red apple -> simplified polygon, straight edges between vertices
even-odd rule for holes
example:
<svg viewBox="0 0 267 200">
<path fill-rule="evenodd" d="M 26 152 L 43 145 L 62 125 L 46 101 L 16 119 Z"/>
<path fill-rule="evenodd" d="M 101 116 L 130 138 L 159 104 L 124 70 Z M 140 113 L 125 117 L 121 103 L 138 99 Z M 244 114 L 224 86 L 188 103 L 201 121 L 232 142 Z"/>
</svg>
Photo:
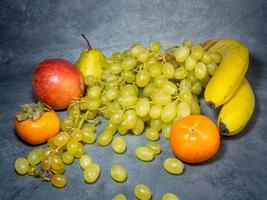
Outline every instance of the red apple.
<svg viewBox="0 0 267 200">
<path fill-rule="evenodd" d="M 66 60 L 61 59 L 57 58 L 45 60 L 38 65 L 35 70 L 33 75 L 32 86 L 33 93 L 37 100 L 45 103 L 51 107 L 56 110 L 61 110 L 67 108 L 70 103 L 76 98 L 82 96 L 84 91 L 84 85 L 82 76 L 78 68 L 73 64 Z"/>
</svg>

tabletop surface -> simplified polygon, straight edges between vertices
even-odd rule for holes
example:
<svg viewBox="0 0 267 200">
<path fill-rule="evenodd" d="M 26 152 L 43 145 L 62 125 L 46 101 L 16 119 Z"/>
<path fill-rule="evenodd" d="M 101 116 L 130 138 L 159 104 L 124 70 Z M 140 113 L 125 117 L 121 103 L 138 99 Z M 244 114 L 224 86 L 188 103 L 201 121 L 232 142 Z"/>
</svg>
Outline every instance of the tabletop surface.
<svg viewBox="0 0 267 200">
<path fill-rule="evenodd" d="M 153 199 L 159 199 L 164 192 L 172 192 L 177 194 L 181 200 L 265 200 L 267 193 L 267 147 L 266 118 L 265 114 L 267 110 L 267 49 L 267 1 L 261 0 L 204 0 L 200 1 L 194 0 L 183 1 L 173 0 L 162 1 L 158 0 L 127 0 L 123 1 L 115 0 L 78 0 L 74 1 L 52 0 L 45 1 L 37 0 L 12 0 L 0 2 L 0 151 L 0 199 L 7 200 L 11 199 L 44 200 L 64 199 L 68 200 L 93 199 L 110 199 L 118 193 L 123 193 L 130 199 L 134 199 L 133 189 L 136 184 L 143 183 L 149 186 L 153 193 Z M 163 43 L 176 43 L 188 38 L 197 43 L 209 38 L 231 37 L 239 40 L 246 44 L 250 51 L 250 62 L 247 77 L 253 87 L 256 98 L 256 108 L 253 118 L 243 133 L 235 137 L 229 138 L 222 138 L 221 148 L 214 158 L 207 162 L 197 165 L 186 165 L 186 172 L 180 176 L 173 176 L 165 172 L 162 166 L 162 162 L 165 158 L 173 156 L 167 140 L 161 139 L 160 143 L 164 152 L 151 163 L 144 163 L 137 160 L 134 154 L 134 149 L 146 142 L 143 136 L 126 136 L 128 148 L 126 153 L 122 155 L 115 155 L 112 151 L 110 146 L 104 148 L 97 145 L 86 145 L 86 151 L 101 167 L 101 177 L 95 184 L 89 185 L 83 181 L 82 172 L 77 161 L 66 169 L 68 184 L 64 189 L 55 189 L 47 182 L 27 176 L 18 176 L 14 170 L 14 162 L 17 157 L 26 155 L 33 147 L 22 142 L 16 135 L 13 124 L 14 116 L 20 105 L 33 101 L 31 90 L 31 80 L 33 70 L 38 63 L 47 58 L 59 57 L 74 62 L 85 45 L 80 35 L 82 33 L 86 34 L 94 47 L 101 49 L 108 56 L 112 51 L 125 49 L 135 42 L 141 42 L 146 45 L 153 40 L 159 40 Z M 128 173 L 128 180 L 124 183 L 116 183 L 109 177 L 109 167 L 116 163 L 124 165 Z M 205 113 L 210 114 L 215 120 L 215 114 L 203 104 Z M 103 125 L 98 128 L 97 133 L 103 129 Z M 64 116 L 65 112 L 59 112 L 60 117 Z"/>
</svg>

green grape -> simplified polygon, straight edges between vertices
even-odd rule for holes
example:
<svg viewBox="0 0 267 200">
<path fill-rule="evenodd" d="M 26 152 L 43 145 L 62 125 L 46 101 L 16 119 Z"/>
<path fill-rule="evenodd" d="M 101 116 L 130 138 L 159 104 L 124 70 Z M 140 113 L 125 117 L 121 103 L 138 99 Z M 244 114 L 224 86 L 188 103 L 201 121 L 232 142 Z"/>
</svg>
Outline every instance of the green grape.
<svg viewBox="0 0 267 200">
<path fill-rule="evenodd" d="M 67 115 L 61 120 L 60 124 L 61 126 L 61 130 L 65 131 L 69 131 L 74 125 L 74 122 L 73 117 Z"/>
<path fill-rule="evenodd" d="M 52 176 L 51 179 L 51 183 L 54 187 L 61 188 L 65 187 L 67 183 L 67 180 L 65 176 L 64 175 L 56 174 Z"/>
<path fill-rule="evenodd" d="M 199 104 L 197 103 L 199 102 L 193 101 L 192 101 L 190 105 L 190 109 L 192 114 L 197 115 L 201 113 L 201 109 Z"/>
<path fill-rule="evenodd" d="M 162 71 L 165 77 L 168 78 L 173 78 L 175 74 L 174 66 L 170 63 L 169 62 L 165 62 L 163 65 Z"/>
<path fill-rule="evenodd" d="M 181 63 L 184 62 L 189 55 L 190 53 L 190 48 L 185 46 L 180 46 L 182 47 L 178 47 L 174 52 L 175 53 L 173 53 L 176 59 L 176 61 Z"/>
<path fill-rule="evenodd" d="M 128 110 L 125 112 L 124 125 L 127 129 L 131 129 L 135 126 L 137 119 L 137 115 L 135 111 L 136 110 L 131 109 L 129 110 Z"/>
<path fill-rule="evenodd" d="M 124 138 L 120 137 L 117 137 L 113 139 L 112 143 L 112 147 L 113 151 L 119 154 L 124 153 L 126 150 L 127 146 L 125 141 Z"/>
<path fill-rule="evenodd" d="M 102 90 L 103 89 L 99 86 L 95 85 L 91 87 L 88 87 L 87 91 L 87 95 L 88 97 L 92 97 L 99 98 L 101 94 Z"/>
<path fill-rule="evenodd" d="M 78 148 L 78 141 L 75 139 L 71 139 L 67 144 L 67 150 L 69 153 L 73 155 L 77 152 Z"/>
<path fill-rule="evenodd" d="M 124 59 L 122 63 L 122 67 L 123 69 L 129 71 L 127 70 L 131 70 L 136 66 L 137 62 L 135 58 L 131 57 L 128 57 Z"/>
<path fill-rule="evenodd" d="M 161 87 L 164 91 L 172 95 L 176 94 L 178 90 L 177 86 L 172 82 L 170 81 L 167 81 L 163 82 L 163 83 Z"/>
<path fill-rule="evenodd" d="M 53 139 L 54 144 L 58 147 L 61 147 L 67 144 L 67 143 L 70 139 L 71 138 L 69 133 L 67 132 L 61 132 L 57 134 Z"/>
<path fill-rule="evenodd" d="M 80 159 L 79 163 L 80 161 L 80 167 L 84 170 L 88 168 L 92 162 L 92 160 L 90 156 L 86 154 L 84 154 Z"/>
<path fill-rule="evenodd" d="M 117 130 L 117 125 L 114 124 L 110 122 L 112 121 L 108 121 L 105 126 L 105 130 L 109 131 L 113 136 L 116 132 Z"/>
<path fill-rule="evenodd" d="M 125 181 L 127 178 L 127 174 L 126 170 L 123 166 L 119 165 L 113 165 L 110 170 L 110 174 L 113 180 L 117 182 L 121 182 L 120 183 Z"/>
<path fill-rule="evenodd" d="M 100 100 L 101 104 L 105 105 L 109 104 L 109 102 L 106 96 L 104 95 L 103 94 L 100 98 Z"/>
<path fill-rule="evenodd" d="M 182 81 L 181 79 L 180 85 L 180 89 L 183 90 L 189 90 L 190 91 L 192 86 L 191 82 L 187 79 L 183 79 Z"/>
<path fill-rule="evenodd" d="M 196 81 L 196 82 L 192 84 L 191 93 L 192 91 L 192 93 L 197 95 L 201 93 L 202 89 L 202 83 L 200 81 Z"/>
<path fill-rule="evenodd" d="M 42 154 L 43 156 L 42 152 L 43 154 L 43 149 L 33 149 L 28 155 L 27 159 L 30 165 L 36 165 L 40 163 L 42 159 Z"/>
<path fill-rule="evenodd" d="M 143 133 L 144 129 L 144 125 L 145 127 L 144 123 L 143 119 L 142 119 L 138 117 L 137 116 L 137 120 L 135 125 L 132 129 L 132 131 L 135 135 L 139 135 Z"/>
<path fill-rule="evenodd" d="M 142 70 L 138 72 L 136 76 L 136 82 L 137 86 L 141 87 L 145 87 L 149 82 L 150 80 L 150 76 L 148 72 L 143 70 Z"/>
<path fill-rule="evenodd" d="M 120 62 L 120 60 L 121 62 L 123 58 L 123 54 L 121 52 L 117 51 L 113 52 L 111 57 L 112 59 L 112 60 Z"/>
<path fill-rule="evenodd" d="M 161 73 L 162 71 L 163 66 L 162 65 L 162 64 L 157 62 L 155 63 L 150 65 L 149 71 L 149 75 L 154 78 L 158 77 Z"/>
<path fill-rule="evenodd" d="M 179 96 L 182 101 L 188 103 L 189 105 L 192 101 L 192 95 L 190 91 L 188 90 L 181 89 L 179 93 Z"/>
<path fill-rule="evenodd" d="M 22 157 L 19 157 L 15 162 L 15 169 L 18 174 L 23 175 L 27 173 L 29 168 L 29 164 L 28 160 Z"/>
<path fill-rule="evenodd" d="M 220 63 L 222 58 L 220 54 L 216 52 L 209 52 L 211 58 L 213 62 L 217 63 L 216 64 Z"/>
<path fill-rule="evenodd" d="M 97 81 L 98 81 L 96 77 L 91 75 L 87 75 L 84 79 L 84 84 L 88 86 L 90 86 L 95 85 Z"/>
<path fill-rule="evenodd" d="M 119 194 L 115 196 L 112 200 L 127 200 L 127 197 L 126 196 L 122 194 Z"/>
<path fill-rule="evenodd" d="M 45 171 L 49 169 L 50 169 L 50 164 L 51 156 L 50 156 L 43 158 L 43 160 L 41 162 L 41 169 Z"/>
<path fill-rule="evenodd" d="M 135 95 L 135 97 L 138 93 L 138 89 L 137 86 L 133 84 L 128 84 L 130 85 L 126 85 L 122 87 L 121 94 L 122 96 Z"/>
<path fill-rule="evenodd" d="M 185 69 L 188 71 L 193 71 L 197 62 L 197 60 L 193 57 L 192 56 L 188 56 L 185 62 Z"/>
<path fill-rule="evenodd" d="M 107 80 L 107 79 L 111 74 L 108 68 L 110 67 L 110 66 L 113 62 L 113 61 L 105 68 L 107 69 L 104 69 L 101 77 L 103 80 Z"/>
<path fill-rule="evenodd" d="M 109 68 L 109 66 L 113 63 L 113 59 L 111 58 L 105 57 L 102 59 L 101 66 L 105 69 Z"/>
<path fill-rule="evenodd" d="M 156 155 L 160 154 L 162 150 L 161 149 L 160 145 L 158 143 L 154 142 L 150 142 L 148 143 L 144 146 L 148 147 L 153 151 L 154 155 Z"/>
<path fill-rule="evenodd" d="M 213 76 L 216 71 L 218 67 L 216 63 L 210 63 L 206 65 L 208 73 L 212 76 L 212 74 Z"/>
<path fill-rule="evenodd" d="M 108 145 L 112 142 L 113 137 L 113 133 L 112 135 L 109 131 L 105 130 L 98 136 L 98 141 L 99 145 L 103 146 L 107 146 Z"/>
<path fill-rule="evenodd" d="M 210 77 L 208 73 L 206 73 L 205 77 L 201 80 L 199 81 L 202 83 L 203 87 L 207 87 L 206 86 L 210 79 Z"/>
<path fill-rule="evenodd" d="M 154 105 L 153 105 L 150 110 L 149 115 L 152 119 L 156 119 L 160 118 L 163 107 L 160 105 L 156 105 L 158 104 Z"/>
<path fill-rule="evenodd" d="M 135 81 L 135 75 L 133 71 L 122 71 L 121 74 L 121 78 L 123 78 L 126 82 L 131 83 Z"/>
<path fill-rule="evenodd" d="M 71 134 L 71 137 L 75 139 L 77 140 L 75 141 L 81 141 L 82 139 L 82 133 L 81 129 L 77 128 L 75 128 Z"/>
<path fill-rule="evenodd" d="M 169 139 L 170 138 L 170 134 L 172 127 L 172 123 L 167 123 L 169 124 L 163 124 L 162 129 L 162 134 L 165 139 Z"/>
<path fill-rule="evenodd" d="M 65 151 L 61 156 L 61 158 L 63 162 L 63 163 L 68 165 L 72 163 L 74 160 L 74 156 L 67 151 Z"/>
<path fill-rule="evenodd" d="M 161 115 L 161 120 L 165 123 L 171 122 L 176 116 L 176 104 L 172 103 L 170 103 L 166 105 L 163 109 Z"/>
<path fill-rule="evenodd" d="M 144 62 L 148 60 L 150 55 L 149 51 L 146 49 L 145 49 L 141 51 L 137 54 L 137 60 L 143 63 Z"/>
<path fill-rule="evenodd" d="M 179 199 L 175 194 L 171 193 L 166 193 L 162 196 L 162 200 L 179 200 Z"/>
<path fill-rule="evenodd" d="M 133 106 L 136 105 L 136 104 L 138 100 L 137 96 L 135 95 L 126 95 L 128 96 L 123 96 L 119 97 L 119 101 L 122 107 L 124 108 L 128 108 Z"/>
<path fill-rule="evenodd" d="M 124 111 L 122 110 L 118 110 L 112 114 L 110 120 L 111 123 L 116 125 L 121 123 L 124 119 Z"/>
<path fill-rule="evenodd" d="M 83 176 L 85 181 L 90 184 L 94 183 L 98 178 L 100 174 L 100 168 L 98 164 L 96 163 L 91 163 L 88 167 L 88 168 L 84 170 L 84 172 Z"/>
<path fill-rule="evenodd" d="M 134 193 L 137 199 L 144 200 L 150 200 L 152 196 L 152 192 L 151 192 L 150 188 L 143 184 L 138 184 L 140 185 L 136 185 L 134 189 Z"/>
<path fill-rule="evenodd" d="M 180 67 L 176 69 L 175 68 L 174 76 L 175 78 L 180 80 L 186 78 L 188 75 L 188 73 L 184 67 Z"/>
<path fill-rule="evenodd" d="M 168 80 L 162 73 L 161 75 L 154 79 L 154 82 L 155 86 L 160 87 L 164 82 Z"/>
<path fill-rule="evenodd" d="M 179 120 L 181 118 L 187 116 L 191 114 L 191 110 L 189 104 L 185 102 L 181 102 L 177 107 L 177 116 Z"/>
<path fill-rule="evenodd" d="M 109 70 L 111 74 L 115 75 L 120 74 L 120 73 L 123 69 L 121 64 L 119 63 L 114 63 L 110 65 Z"/>
<path fill-rule="evenodd" d="M 145 135 L 146 139 L 150 140 L 151 141 L 155 141 L 159 139 L 160 138 L 159 134 L 156 130 L 152 128 L 148 128 L 145 132 Z"/>
<path fill-rule="evenodd" d="M 147 115 L 149 113 L 150 109 L 150 104 L 148 100 L 146 99 L 139 99 L 136 105 L 136 108 L 135 108 L 137 116 L 143 117 Z"/>
<path fill-rule="evenodd" d="M 31 165 L 33 166 L 29 166 L 27 173 L 31 176 L 38 176 L 38 174 L 39 174 L 37 165 Z"/>
<path fill-rule="evenodd" d="M 95 125 L 91 124 L 85 124 L 82 129 L 82 130 L 86 132 L 95 133 L 96 129 Z"/>
<path fill-rule="evenodd" d="M 115 86 L 118 84 L 116 82 L 119 78 L 119 76 L 114 74 L 111 74 L 107 77 L 106 82 L 107 82 L 106 87 L 109 86 L 107 87 Z"/>
<path fill-rule="evenodd" d="M 144 87 L 143 91 L 143 95 L 146 97 L 149 97 L 151 93 L 156 87 L 154 83 L 149 83 Z"/>
<path fill-rule="evenodd" d="M 82 129 L 82 140 L 83 142 L 88 144 L 92 144 L 94 143 L 96 139 L 96 135 L 92 132 L 89 132 L 84 129 Z"/>
<path fill-rule="evenodd" d="M 125 126 L 125 122 L 123 121 L 118 127 L 118 131 L 120 135 L 125 135 L 128 131 L 128 130 Z"/>
<path fill-rule="evenodd" d="M 171 95 L 165 91 L 164 91 L 160 89 L 155 90 L 157 89 L 153 90 L 151 93 L 151 97 L 154 104 L 161 105 L 166 105 L 171 102 Z"/>
<path fill-rule="evenodd" d="M 191 48 L 192 46 L 192 41 L 187 39 L 186 38 L 183 42 L 183 46 L 185 46 Z"/>
<path fill-rule="evenodd" d="M 87 108 L 92 111 L 96 110 L 100 107 L 101 103 L 100 99 L 95 97 L 93 97 L 89 99 L 88 102 L 88 107 Z"/>
<path fill-rule="evenodd" d="M 84 147 L 82 143 L 78 142 L 77 151 L 74 155 L 75 158 L 81 158 L 84 154 Z"/>
<path fill-rule="evenodd" d="M 192 46 L 191 52 L 191 56 L 197 60 L 201 59 L 204 52 L 204 50 L 202 46 L 198 45 L 197 45 L 193 47 Z"/>
<path fill-rule="evenodd" d="M 196 65 L 195 70 L 195 74 L 196 78 L 202 80 L 200 79 L 204 79 L 207 73 L 207 69 L 205 64 L 201 62 L 198 62 Z"/>
<path fill-rule="evenodd" d="M 54 170 L 58 170 L 62 168 L 63 166 L 64 168 L 64 164 L 61 158 L 59 157 L 61 156 L 55 155 L 51 155 L 51 159 L 50 162 L 51 166 Z"/>
<path fill-rule="evenodd" d="M 161 129 L 163 124 L 161 119 L 151 119 L 150 123 L 150 127 L 157 131 L 158 133 Z"/>
<path fill-rule="evenodd" d="M 67 114 L 70 116 L 79 116 L 80 115 L 80 111 L 79 104 L 75 103 L 71 104 L 70 105 L 67 109 Z"/>
<path fill-rule="evenodd" d="M 130 51 L 130 55 L 133 57 L 137 57 L 140 53 L 141 52 L 145 49 L 142 44 L 137 44 L 133 46 Z"/>
<path fill-rule="evenodd" d="M 115 86 L 116 87 L 111 87 L 106 90 L 105 95 L 107 97 L 108 101 L 111 101 L 115 99 L 119 96 L 119 91 L 117 87 Z"/>
<path fill-rule="evenodd" d="M 54 138 L 56 136 L 54 136 L 50 138 L 49 138 L 47 142 L 48 146 L 49 147 L 56 148 L 56 146 L 54 142 Z"/>
<path fill-rule="evenodd" d="M 194 83 L 198 80 L 195 75 L 195 71 L 191 71 L 193 72 L 189 72 L 187 78 L 186 79 L 190 81 L 192 83 Z"/>
<path fill-rule="evenodd" d="M 168 158 L 164 160 L 163 164 L 163 168 L 168 172 L 172 174 L 178 175 L 182 173 L 184 169 L 184 164 L 179 160 L 175 158 Z"/>
<path fill-rule="evenodd" d="M 206 64 L 208 64 L 212 62 L 212 59 L 209 53 L 210 52 L 204 52 L 202 56 L 201 61 Z"/>
<path fill-rule="evenodd" d="M 138 147 L 137 147 L 135 151 L 135 154 L 137 158 L 143 161 L 152 161 L 154 158 L 154 154 L 152 150 L 148 147 L 142 146 Z"/>
<path fill-rule="evenodd" d="M 161 43 L 160 42 L 155 40 L 156 41 L 152 41 L 150 45 L 150 48 L 152 52 L 159 52 L 161 47 Z"/>
</svg>

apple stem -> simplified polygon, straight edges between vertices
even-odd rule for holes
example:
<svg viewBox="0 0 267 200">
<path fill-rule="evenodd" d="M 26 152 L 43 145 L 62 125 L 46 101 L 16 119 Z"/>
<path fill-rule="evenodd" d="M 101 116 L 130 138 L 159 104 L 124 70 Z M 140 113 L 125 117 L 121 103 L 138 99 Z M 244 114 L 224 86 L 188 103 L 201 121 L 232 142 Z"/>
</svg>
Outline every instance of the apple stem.
<svg viewBox="0 0 267 200">
<path fill-rule="evenodd" d="M 85 39 L 85 40 L 87 44 L 89 50 L 93 49 L 92 48 L 90 43 L 86 36 L 83 34 L 80 35 Z"/>
</svg>

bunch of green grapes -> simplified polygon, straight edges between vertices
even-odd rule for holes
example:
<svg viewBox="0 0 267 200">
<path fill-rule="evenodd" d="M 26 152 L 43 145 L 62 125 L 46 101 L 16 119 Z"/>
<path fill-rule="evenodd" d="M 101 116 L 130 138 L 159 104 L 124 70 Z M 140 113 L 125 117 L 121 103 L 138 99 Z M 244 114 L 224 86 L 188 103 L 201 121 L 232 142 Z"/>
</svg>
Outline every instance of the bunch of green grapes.
<svg viewBox="0 0 267 200">
<path fill-rule="evenodd" d="M 122 52 L 115 52 L 109 57 L 105 57 L 102 62 L 103 72 L 101 80 L 91 76 L 85 77 L 85 83 L 88 87 L 85 96 L 75 100 L 67 109 L 67 114 L 61 121 L 61 132 L 49 140 L 46 149 L 35 149 L 30 152 L 27 158 L 18 158 L 15 163 L 15 170 L 22 175 L 27 173 L 32 176 L 41 177 L 49 181 L 56 187 L 63 187 L 68 183 L 64 174 L 66 165 L 73 163 L 74 159 L 81 159 L 81 166 L 84 170 L 84 178 L 86 182 L 93 183 L 98 179 L 100 171 L 98 164 L 92 163 L 90 157 L 84 154 L 84 145 L 97 142 L 102 146 L 106 146 L 112 143 L 113 151 L 117 153 L 125 153 L 127 145 L 123 138 L 117 137 L 113 140 L 115 134 L 123 135 L 128 134 L 140 135 L 144 133 L 145 138 L 152 142 L 147 145 L 136 149 L 136 154 L 139 159 L 145 161 L 151 161 L 162 149 L 154 142 L 160 139 L 160 132 L 164 138 L 169 139 L 172 124 L 177 120 L 191 114 L 199 114 L 201 110 L 198 98 L 210 78 L 214 74 L 221 59 L 220 54 L 209 52 L 199 45 L 192 46 L 192 41 L 186 40 L 180 45 L 173 45 L 171 49 L 163 50 L 159 41 L 153 41 L 148 48 L 139 43 L 135 44 L 129 49 Z M 107 119 L 105 126 L 99 135 L 95 133 L 96 127 L 100 121 L 98 117 L 100 115 Z"/>
</svg>

